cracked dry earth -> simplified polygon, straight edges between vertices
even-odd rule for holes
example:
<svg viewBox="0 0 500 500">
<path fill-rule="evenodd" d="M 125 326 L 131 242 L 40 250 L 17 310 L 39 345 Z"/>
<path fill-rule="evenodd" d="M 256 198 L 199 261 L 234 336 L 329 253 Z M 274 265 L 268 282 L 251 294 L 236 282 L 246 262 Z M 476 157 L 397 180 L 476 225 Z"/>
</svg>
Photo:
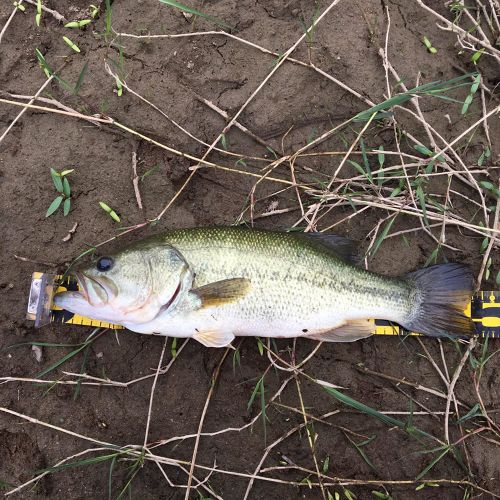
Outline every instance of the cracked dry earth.
<svg viewBox="0 0 500 500">
<path fill-rule="evenodd" d="M 24 317 L 31 272 L 64 265 L 84 250 L 117 234 L 117 225 L 97 204 L 103 200 L 120 214 L 122 226 L 132 226 L 156 217 L 188 179 L 193 162 L 122 129 L 32 109 L 21 117 L 0 144 L 1 254 L 0 299 L 0 348 L 25 342 L 80 343 L 91 332 L 88 328 L 51 325 L 37 331 Z M 206 101 L 233 116 L 276 65 L 276 57 L 220 34 L 175 38 L 105 37 L 104 1 L 95 20 L 83 30 L 70 30 L 44 11 L 40 28 L 34 24 L 35 8 L 26 3 L 26 13 L 16 12 L 0 43 L 0 97 L 34 95 L 46 80 L 34 52 L 38 48 L 52 68 L 60 70 L 61 79 L 74 85 L 86 63 L 87 69 L 77 96 L 53 80 L 41 94 L 85 115 L 106 115 L 149 138 L 200 158 L 227 123 Z M 454 34 L 437 29 L 434 18 L 412 1 L 347 0 L 339 2 L 319 23 L 308 43 L 301 43 L 291 57 L 315 66 L 357 92 L 358 96 L 309 67 L 286 61 L 248 104 L 238 120 L 251 134 L 233 126 L 224 138 L 224 149 L 249 156 L 272 159 L 269 147 L 285 155 L 386 97 L 386 76 L 379 49 L 384 46 L 387 27 L 386 4 L 391 20 L 387 57 L 406 85 L 453 78 L 473 69 L 469 54 L 459 55 Z M 265 472 L 248 487 L 268 446 L 304 422 L 296 382 L 292 379 L 266 412 L 266 426 L 259 416 L 260 396 L 247 408 L 257 380 L 266 372 L 264 398 L 269 401 L 291 374 L 269 368 L 269 360 L 260 354 L 255 339 L 245 339 L 239 347 L 239 366 L 231 351 L 222 365 L 203 423 L 203 433 L 236 427 L 245 429 L 200 438 L 196 463 L 238 474 L 212 473 L 205 484 L 212 494 L 194 481 L 190 498 L 252 498 L 256 499 L 321 498 L 315 467 L 305 428 L 270 447 L 261 468 L 286 467 Z M 313 451 L 329 478 L 346 478 L 348 483 L 325 486 L 324 493 L 346 498 L 350 491 L 359 499 L 375 498 L 373 491 L 398 499 L 489 498 L 466 482 L 500 494 L 500 455 L 495 440 L 472 435 L 457 460 L 449 453 L 424 478 L 446 481 L 416 490 L 415 478 L 436 456 L 421 452 L 437 447 L 342 405 L 313 383 L 301 378 L 300 387 L 307 415 L 317 417 L 336 412 L 308 427 L 317 437 Z M 323 344 L 305 368 L 314 377 L 344 387 L 350 396 L 380 411 L 399 412 L 404 421 L 412 410 L 415 425 L 442 440 L 445 399 L 393 380 L 404 379 L 444 393 L 446 388 L 421 346 L 436 360 L 442 359 L 437 341 L 380 337 L 350 344 Z M 16 381 L 0 385 L 0 406 L 75 433 L 118 446 L 143 444 L 153 378 L 147 378 L 126 388 L 89 385 L 45 385 Z M 301 216 L 294 191 L 277 192 L 276 185 L 262 180 L 253 193 L 255 177 L 202 167 L 156 225 L 121 237 L 120 242 L 169 228 L 235 223 L 253 195 L 255 217 L 273 209 L 278 213 L 255 221 L 259 227 L 289 229 Z M 213 375 L 223 353 L 189 341 L 167 373 L 158 377 L 147 443 L 196 434 Z M 232 26 L 234 34 L 280 55 L 287 51 L 328 3 L 293 0 L 213 0 L 189 4 Z M 95 445 L 78 437 L 2 412 L 0 416 L 0 486 L 6 491 L 32 478 L 35 472 Z M 155 373 L 164 340 L 126 332 L 106 332 L 90 345 L 84 357 L 80 354 L 44 377 L 49 380 L 77 380 L 62 372 L 78 372 L 124 382 Z M 109 461 L 60 470 L 14 494 L 13 498 L 117 498 L 129 479 L 130 463 L 119 460 L 111 473 Z M 110 19 L 115 33 L 160 35 L 219 30 L 214 24 L 199 17 L 195 19 L 154 0 L 114 0 Z M 373 271 L 397 276 L 423 266 L 436 244 L 423 230 L 385 241 L 369 265 Z M 183 499 L 188 476 L 180 467 L 164 466 L 171 487 L 156 464 L 147 460 L 131 482 L 130 497 L 145 499 Z M 43 347 L 41 361 L 35 359 L 30 345 L 0 351 L 0 377 L 33 378 L 72 349 Z M 421 99 L 421 109 L 429 123 L 449 141 L 481 117 L 481 104 L 476 100 L 468 116 L 460 116 L 460 105 L 437 99 Z M 478 274 L 482 261 L 478 234 L 447 228 L 447 247 L 439 257 L 469 263 Z M 45 213 L 54 196 L 49 168 L 71 169 L 72 209 L 67 218 L 60 212 L 46 219 Z M 336 231 L 353 239 L 366 251 L 370 232 L 387 213 L 371 209 L 338 225 Z M 296 174 L 301 182 L 324 183 L 339 166 L 339 156 L 302 157 Z M 499 409 L 498 362 L 487 364 L 480 380 L 484 406 Z M 88 18 L 88 1 L 47 0 L 42 3 L 70 20 Z M 473 220 L 478 210 L 466 199 L 476 194 L 469 186 L 454 180 L 454 209 L 467 220 Z M 190 462 L 195 440 L 191 437 L 154 448 L 156 454 Z M 364 140 L 369 148 L 396 149 L 392 127 L 378 126 L 369 130 Z M 466 365 L 454 392 L 468 409 L 477 403 L 470 365 Z M 346 151 L 360 129 L 356 123 L 319 146 L 315 151 Z M 212 151 L 210 161 L 232 168 L 262 173 L 259 163 Z M 481 128 L 461 150 L 465 162 L 473 167 L 487 141 Z M 317 228 L 322 230 L 353 213 L 348 204 L 325 212 Z M 486 86 L 494 88 L 500 74 L 492 58 L 483 57 L 479 65 Z M 443 352 L 451 374 L 465 351 L 443 341 Z M 399 116 L 400 125 L 427 144 L 425 129 L 408 115 Z M 4 132 L 21 108 L 0 104 L 0 133 Z M 132 154 L 136 154 L 143 210 L 138 209 L 132 181 Z M 491 166 L 496 162 L 500 129 L 497 119 L 489 121 L 492 144 Z M 316 344 L 303 340 L 296 343 L 295 359 L 304 360 Z M 401 215 L 391 229 L 398 232 L 418 225 L 418 220 Z M 4 27 L 14 8 L 9 1 L 0 3 L 0 26 Z M 118 96 L 115 79 L 106 70 L 105 63 L 131 88 Z M 437 176 L 427 188 L 443 195 L 448 184 Z M 421 42 L 426 35 L 439 51 L 432 56 Z M 427 2 L 442 15 L 450 17 L 442 1 Z M 286 162 L 272 173 L 290 179 L 290 169 Z M 61 39 L 66 34 L 82 51 L 76 55 Z M 277 346 L 285 357 L 294 344 L 278 340 Z M 461 438 L 454 416 L 450 423 L 453 440 Z M 68 242 L 61 241 L 77 221 L 79 227 Z M 374 437 L 362 450 L 366 458 L 352 445 Z M 499 253 L 492 252 L 492 269 L 500 269 Z M 357 175 L 352 165 L 345 165 L 342 176 Z M 494 289 L 493 272 L 482 289 Z M 207 470 L 196 469 L 197 480 L 206 478 Z M 172 124 L 172 119 L 189 131 L 191 137 Z M 394 379 L 367 374 L 363 367 Z M 463 101 L 467 91 L 461 88 L 455 96 Z M 163 365 L 171 360 L 169 342 Z"/>
</svg>

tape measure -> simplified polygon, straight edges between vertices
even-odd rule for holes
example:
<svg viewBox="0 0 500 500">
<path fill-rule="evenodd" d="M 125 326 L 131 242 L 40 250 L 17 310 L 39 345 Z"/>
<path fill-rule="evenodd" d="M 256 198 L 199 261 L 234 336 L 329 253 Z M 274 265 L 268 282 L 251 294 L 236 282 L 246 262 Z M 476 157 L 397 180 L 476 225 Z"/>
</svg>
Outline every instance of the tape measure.
<svg viewBox="0 0 500 500">
<path fill-rule="evenodd" d="M 79 291 L 79 286 L 77 280 L 70 276 L 64 277 L 46 273 L 34 272 L 32 278 L 26 318 L 35 322 L 35 327 L 40 327 L 50 323 L 58 323 L 117 329 L 123 329 L 123 326 L 81 316 L 62 309 L 53 304 L 53 296 L 57 293 L 65 291 Z M 500 338 L 500 292 L 490 291 L 481 291 L 474 294 L 464 312 L 466 316 L 471 317 L 476 326 L 477 334 L 482 337 Z M 384 320 L 375 319 L 375 335 L 421 335 L 414 332 L 409 332 L 400 326 Z"/>
</svg>

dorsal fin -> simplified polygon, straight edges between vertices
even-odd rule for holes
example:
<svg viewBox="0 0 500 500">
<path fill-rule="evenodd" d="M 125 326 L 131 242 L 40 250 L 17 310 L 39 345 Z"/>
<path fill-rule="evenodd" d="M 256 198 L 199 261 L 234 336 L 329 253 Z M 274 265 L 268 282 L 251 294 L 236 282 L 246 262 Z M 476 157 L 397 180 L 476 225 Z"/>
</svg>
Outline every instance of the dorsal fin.
<svg viewBox="0 0 500 500">
<path fill-rule="evenodd" d="M 334 252 L 337 256 L 349 263 L 353 264 L 357 264 L 357 257 L 355 245 L 353 241 L 347 238 L 332 233 L 312 232 L 307 233 L 303 233 L 304 236 Z"/>
</svg>

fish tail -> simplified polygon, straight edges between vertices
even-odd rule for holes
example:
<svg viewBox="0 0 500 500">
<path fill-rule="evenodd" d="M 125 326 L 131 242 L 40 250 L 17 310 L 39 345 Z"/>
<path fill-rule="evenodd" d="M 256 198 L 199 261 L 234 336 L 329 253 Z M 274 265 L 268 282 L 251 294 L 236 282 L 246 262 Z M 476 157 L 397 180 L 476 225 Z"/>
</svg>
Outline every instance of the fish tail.
<svg viewBox="0 0 500 500">
<path fill-rule="evenodd" d="M 464 311 L 471 299 L 474 279 L 471 269 L 466 265 L 454 263 L 448 263 L 425 268 L 409 274 L 404 278 L 412 287 L 411 295 L 413 307 L 409 317 L 401 324 L 408 330 L 431 336 L 471 336 L 476 333 L 474 323 L 465 315 Z"/>
</svg>

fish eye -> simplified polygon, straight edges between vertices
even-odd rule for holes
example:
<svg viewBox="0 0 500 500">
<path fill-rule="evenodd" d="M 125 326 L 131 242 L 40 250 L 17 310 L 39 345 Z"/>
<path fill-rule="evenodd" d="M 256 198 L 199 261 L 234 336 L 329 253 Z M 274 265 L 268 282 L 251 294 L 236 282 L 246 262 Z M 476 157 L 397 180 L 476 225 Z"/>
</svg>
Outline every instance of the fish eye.
<svg viewBox="0 0 500 500">
<path fill-rule="evenodd" d="M 114 259 L 110 257 L 102 257 L 97 261 L 96 266 L 97 270 L 101 272 L 105 272 L 110 270 L 113 267 L 114 263 Z"/>
</svg>

